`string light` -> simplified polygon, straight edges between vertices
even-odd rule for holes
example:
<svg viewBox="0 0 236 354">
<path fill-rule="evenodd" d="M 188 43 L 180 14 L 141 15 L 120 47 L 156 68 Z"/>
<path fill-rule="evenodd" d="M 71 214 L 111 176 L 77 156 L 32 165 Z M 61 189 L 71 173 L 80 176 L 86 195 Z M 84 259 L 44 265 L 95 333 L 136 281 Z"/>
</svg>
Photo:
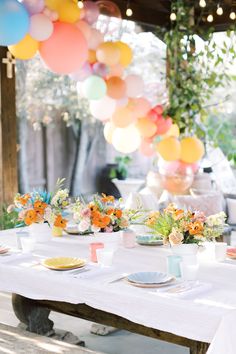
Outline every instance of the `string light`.
<svg viewBox="0 0 236 354">
<path fill-rule="evenodd" d="M 175 13 L 173 11 L 170 15 L 170 20 L 172 21 L 176 21 L 176 17 L 177 18 Z"/>
<path fill-rule="evenodd" d="M 207 21 L 209 22 L 213 22 L 214 18 L 212 14 L 209 14 L 207 17 Z"/>
<path fill-rule="evenodd" d="M 204 0 L 200 0 L 199 2 L 199 6 L 203 8 L 206 7 L 206 1 Z"/>
<path fill-rule="evenodd" d="M 230 15 L 229 16 L 231 20 L 235 20 L 236 18 L 236 14 L 234 10 L 231 10 Z"/>
<path fill-rule="evenodd" d="M 217 15 L 221 16 L 222 14 L 223 16 L 223 9 L 220 4 L 220 2 L 217 6 L 217 10 L 216 11 Z"/>
<path fill-rule="evenodd" d="M 126 15 L 127 17 L 131 17 L 133 14 L 133 12 L 130 6 L 130 2 L 128 0 L 127 4 Z"/>
<path fill-rule="evenodd" d="M 78 1 L 78 6 L 81 10 L 84 6 L 83 1 L 79 0 L 81 1 Z"/>
</svg>

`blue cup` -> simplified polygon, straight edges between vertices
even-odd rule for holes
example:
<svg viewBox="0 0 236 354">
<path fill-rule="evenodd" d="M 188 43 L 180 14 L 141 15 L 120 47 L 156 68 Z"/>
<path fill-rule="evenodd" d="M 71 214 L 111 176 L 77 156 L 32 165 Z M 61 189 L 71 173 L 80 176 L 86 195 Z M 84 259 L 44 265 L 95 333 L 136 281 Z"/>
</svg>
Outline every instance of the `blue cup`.
<svg viewBox="0 0 236 354">
<path fill-rule="evenodd" d="M 183 257 L 175 255 L 169 255 L 171 256 L 167 256 L 167 268 L 168 274 L 175 276 L 177 278 L 181 277 L 180 261 L 181 262 Z"/>
</svg>

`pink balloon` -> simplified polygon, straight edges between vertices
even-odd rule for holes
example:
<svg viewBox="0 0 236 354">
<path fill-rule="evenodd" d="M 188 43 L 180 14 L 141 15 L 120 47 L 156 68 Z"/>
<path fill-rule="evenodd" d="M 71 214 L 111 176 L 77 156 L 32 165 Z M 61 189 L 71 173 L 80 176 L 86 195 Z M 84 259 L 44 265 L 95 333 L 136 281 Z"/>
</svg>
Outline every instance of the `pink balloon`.
<svg viewBox="0 0 236 354">
<path fill-rule="evenodd" d="M 93 73 L 96 75 L 98 75 L 104 78 L 107 74 L 108 72 L 108 68 L 105 64 L 97 62 L 93 66 Z"/>
<path fill-rule="evenodd" d="M 153 109 L 157 114 L 158 115 L 162 115 L 164 110 L 162 105 L 156 105 Z"/>
<path fill-rule="evenodd" d="M 148 113 L 147 115 L 149 118 L 150 119 L 155 122 L 156 122 L 158 116 L 157 115 L 156 111 L 153 109 L 151 109 Z"/>
<path fill-rule="evenodd" d="M 157 116 L 156 122 L 157 126 L 157 130 L 156 135 L 162 135 L 166 133 L 170 128 L 172 124 L 172 119 L 170 118 L 169 117 L 165 119 L 165 118 L 161 116 Z"/>
<path fill-rule="evenodd" d="M 71 79 L 73 79 L 75 81 L 81 81 L 85 80 L 88 76 L 92 75 L 92 70 L 91 65 L 87 62 L 86 62 L 81 69 L 69 75 Z"/>
<path fill-rule="evenodd" d="M 98 30 L 97 29 L 91 28 L 91 33 L 90 37 L 88 41 L 88 48 L 92 50 L 96 50 L 99 45 L 103 42 L 104 38 L 103 34 Z"/>
<path fill-rule="evenodd" d="M 86 22 L 81 20 L 79 21 L 75 24 L 76 26 L 81 32 L 84 36 L 87 41 L 88 41 L 91 35 L 91 28 L 89 24 Z"/>
<path fill-rule="evenodd" d="M 129 107 L 133 110 L 132 111 L 137 118 L 144 117 L 145 117 L 150 110 L 151 108 L 151 103 L 146 99 L 142 97 L 138 98 L 130 99 L 129 103 Z"/>
<path fill-rule="evenodd" d="M 193 164 L 186 163 L 182 161 L 179 161 L 179 169 L 180 173 L 185 174 L 189 172 L 190 169 L 193 173 L 197 173 L 199 168 L 199 167 L 198 163 L 191 163 Z"/>
<path fill-rule="evenodd" d="M 144 87 L 144 83 L 142 78 L 138 75 L 132 74 L 133 75 L 128 75 L 125 80 L 127 87 L 127 96 L 133 98 L 140 96 L 142 94 Z"/>
<path fill-rule="evenodd" d="M 54 29 L 53 33 L 49 39 L 41 43 L 39 50 L 42 59 L 51 71 L 61 74 L 69 74 L 77 71 L 83 66 L 86 61 L 88 57 L 88 53 L 87 42 L 82 34 L 75 25 L 68 23 L 58 22 L 54 22 Z"/>
<path fill-rule="evenodd" d="M 89 1 L 84 1 L 84 6 L 83 8 L 85 12 L 85 16 L 84 17 L 85 21 L 89 23 L 90 24 L 92 24 L 97 21 L 99 14 L 99 9 L 95 2 Z"/>
<path fill-rule="evenodd" d="M 153 155 L 154 153 L 152 142 L 151 144 L 149 141 L 145 140 L 143 140 L 140 146 L 140 153 L 141 153 L 146 156 L 149 157 Z"/>
<path fill-rule="evenodd" d="M 179 168 L 179 161 L 176 161 L 168 162 L 162 159 L 159 159 L 158 164 L 159 170 L 161 174 L 168 175 L 177 173 Z"/>
<path fill-rule="evenodd" d="M 47 39 L 52 35 L 53 31 L 53 24 L 47 16 L 43 14 L 36 14 L 30 17 L 30 24 L 29 33 L 31 36 L 33 38 L 39 41 L 43 41 Z"/>
<path fill-rule="evenodd" d="M 30 15 L 39 13 L 43 11 L 45 5 L 44 0 L 23 0 L 22 2 L 29 13 Z"/>
</svg>

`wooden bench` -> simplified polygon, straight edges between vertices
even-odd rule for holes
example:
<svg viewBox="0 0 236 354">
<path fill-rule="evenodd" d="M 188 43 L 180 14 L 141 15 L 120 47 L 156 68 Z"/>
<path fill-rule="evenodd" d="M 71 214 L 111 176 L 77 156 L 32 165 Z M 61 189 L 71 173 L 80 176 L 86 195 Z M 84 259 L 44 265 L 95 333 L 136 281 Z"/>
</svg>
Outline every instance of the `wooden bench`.
<svg viewBox="0 0 236 354">
<path fill-rule="evenodd" d="M 28 354 L 49 354 L 58 353 L 62 354 L 66 353 L 71 354 L 100 354 L 97 352 L 93 351 L 74 345 L 61 341 L 56 340 L 49 337 L 45 337 L 17 328 L 2 324 L 0 324 L 0 353 Z"/>
</svg>

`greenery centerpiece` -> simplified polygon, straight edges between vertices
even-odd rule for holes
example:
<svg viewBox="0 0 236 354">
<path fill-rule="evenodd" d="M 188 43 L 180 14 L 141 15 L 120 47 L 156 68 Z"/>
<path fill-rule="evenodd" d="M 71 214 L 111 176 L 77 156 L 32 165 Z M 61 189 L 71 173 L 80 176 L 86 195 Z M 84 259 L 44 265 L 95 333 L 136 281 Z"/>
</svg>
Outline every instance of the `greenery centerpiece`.
<svg viewBox="0 0 236 354">
<path fill-rule="evenodd" d="M 131 157 L 126 155 L 127 156 L 117 156 L 115 159 L 116 166 L 112 168 L 110 172 L 110 176 L 109 176 L 111 179 L 116 178 L 120 180 L 125 180 L 128 176 L 128 167 L 132 160 L 132 158 Z"/>
</svg>

